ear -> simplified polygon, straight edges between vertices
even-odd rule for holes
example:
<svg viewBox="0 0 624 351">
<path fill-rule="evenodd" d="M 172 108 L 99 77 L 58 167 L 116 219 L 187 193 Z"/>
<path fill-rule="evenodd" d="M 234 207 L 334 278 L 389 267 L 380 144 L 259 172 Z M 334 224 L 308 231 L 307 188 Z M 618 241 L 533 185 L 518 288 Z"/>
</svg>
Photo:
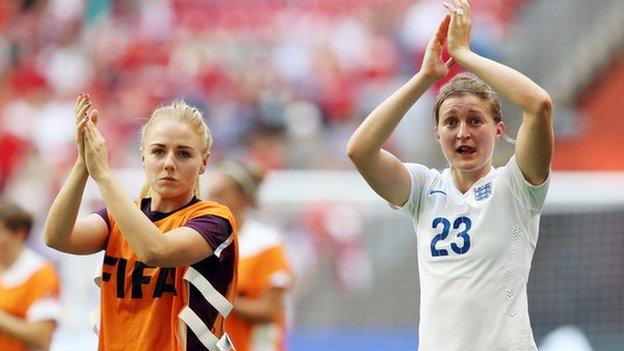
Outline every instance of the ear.
<svg viewBox="0 0 624 351">
<path fill-rule="evenodd" d="M 210 154 L 209 151 L 203 159 L 202 162 L 202 167 L 201 165 L 200 170 L 199 174 L 203 174 L 207 165 L 208 161 L 210 157 Z"/>
<path fill-rule="evenodd" d="M 496 141 L 499 141 L 503 134 L 504 134 L 506 127 L 503 121 L 496 123 L 496 135 L 495 137 Z"/>
<path fill-rule="evenodd" d="M 437 125 L 435 127 L 434 125 L 433 131 L 435 135 L 436 139 L 439 143 L 440 139 L 440 137 Z"/>
</svg>

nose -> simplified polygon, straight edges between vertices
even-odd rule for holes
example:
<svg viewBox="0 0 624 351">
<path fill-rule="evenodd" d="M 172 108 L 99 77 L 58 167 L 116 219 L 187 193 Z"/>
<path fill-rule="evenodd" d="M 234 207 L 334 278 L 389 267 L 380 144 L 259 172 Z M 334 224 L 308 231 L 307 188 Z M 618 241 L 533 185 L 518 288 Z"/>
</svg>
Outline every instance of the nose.
<svg viewBox="0 0 624 351">
<path fill-rule="evenodd" d="M 467 124 L 462 122 L 463 123 L 460 123 L 457 135 L 457 139 L 463 140 L 469 138 L 470 136 L 469 129 Z"/>
<path fill-rule="evenodd" d="M 175 164 L 174 160 L 175 156 L 173 153 L 168 153 L 164 160 L 164 168 L 167 170 L 171 170 L 175 168 Z"/>
</svg>

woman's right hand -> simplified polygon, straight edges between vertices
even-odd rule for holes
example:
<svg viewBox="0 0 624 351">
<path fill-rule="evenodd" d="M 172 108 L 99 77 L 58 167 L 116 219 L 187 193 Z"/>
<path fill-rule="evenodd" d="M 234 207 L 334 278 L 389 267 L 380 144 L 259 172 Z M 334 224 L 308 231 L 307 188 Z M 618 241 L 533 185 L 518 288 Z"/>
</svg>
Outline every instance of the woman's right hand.
<svg viewBox="0 0 624 351">
<path fill-rule="evenodd" d="M 448 74 L 451 67 L 454 63 L 452 58 L 445 62 L 443 61 L 442 54 L 447 37 L 451 17 L 448 14 L 440 23 L 435 33 L 430 40 L 426 48 L 420 72 L 422 74 L 426 77 L 435 81 L 442 79 Z"/>
<path fill-rule="evenodd" d="M 85 163 L 84 152 L 84 138 L 82 130 L 83 130 L 86 123 L 90 118 L 95 124 L 97 121 L 97 112 L 94 110 L 88 113 L 91 103 L 89 95 L 83 92 L 81 92 L 78 97 L 75 104 L 75 140 L 77 148 L 78 156 L 78 161 Z"/>
</svg>

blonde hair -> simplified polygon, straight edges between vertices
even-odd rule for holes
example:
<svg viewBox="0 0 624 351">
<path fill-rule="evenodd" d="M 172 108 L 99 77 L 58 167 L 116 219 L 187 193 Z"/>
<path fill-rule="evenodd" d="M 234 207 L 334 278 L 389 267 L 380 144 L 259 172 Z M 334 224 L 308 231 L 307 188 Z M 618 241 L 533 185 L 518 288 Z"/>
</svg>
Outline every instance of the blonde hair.
<svg viewBox="0 0 624 351">
<path fill-rule="evenodd" d="M 139 131 L 140 139 L 140 153 L 143 154 L 144 150 L 144 139 L 149 129 L 154 125 L 164 120 L 175 120 L 186 124 L 201 137 L 204 142 L 201 152 L 203 158 L 209 154 L 212 144 L 212 138 L 211 133 L 205 121 L 201 112 L 198 108 L 191 106 L 182 100 L 178 100 L 168 105 L 159 107 L 154 110 L 151 115 L 143 125 Z M 144 198 L 149 194 L 150 186 L 146 179 L 140 194 L 140 198 Z M 200 191 L 199 174 L 195 184 L 195 196 L 200 197 Z"/>
<path fill-rule="evenodd" d="M 453 77 L 450 82 L 443 86 L 436 97 L 436 102 L 434 108 L 434 114 L 436 125 L 439 123 L 439 111 L 442 104 L 447 98 L 457 96 L 462 96 L 466 94 L 472 94 L 489 104 L 490 111 L 495 122 L 497 123 L 502 121 L 502 115 L 500 102 L 496 93 L 489 85 L 472 73 L 468 72 L 462 72 Z"/>
</svg>

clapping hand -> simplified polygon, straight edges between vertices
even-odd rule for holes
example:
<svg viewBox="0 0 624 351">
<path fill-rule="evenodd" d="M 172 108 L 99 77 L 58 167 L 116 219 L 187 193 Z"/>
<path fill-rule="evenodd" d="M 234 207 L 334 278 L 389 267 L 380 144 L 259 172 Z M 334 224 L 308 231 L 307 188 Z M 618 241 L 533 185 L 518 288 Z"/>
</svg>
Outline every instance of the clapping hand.
<svg viewBox="0 0 624 351">
<path fill-rule="evenodd" d="M 435 33 L 432 37 L 427 45 L 421 68 L 421 71 L 425 76 L 435 80 L 443 79 L 448 73 L 454 62 L 452 58 L 445 62 L 442 57 L 443 49 L 447 39 L 447 34 L 451 18 L 448 14 L 440 23 Z"/>
<path fill-rule="evenodd" d="M 471 9 L 467 0 L 453 0 L 451 5 L 449 2 L 442 5 L 449 11 L 450 21 L 448 29 L 447 42 L 447 47 L 450 55 L 457 61 L 458 56 L 467 51 L 470 51 L 469 42 L 470 44 L 471 22 Z"/>
<path fill-rule="evenodd" d="M 110 170 L 108 162 L 108 155 L 105 140 L 96 126 L 98 115 L 97 110 L 92 110 L 89 114 L 87 112 L 91 105 L 90 98 L 88 94 L 81 93 L 76 104 L 76 139 L 78 148 L 79 156 L 85 163 L 88 173 L 96 182 Z"/>
<path fill-rule="evenodd" d="M 78 97 L 75 104 L 75 140 L 78 154 L 78 158 L 81 162 L 85 162 L 84 155 L 84 139 L 82 131 L 88 120 L 94 121 L 92 123 L 97 123 L 98 114 L 96 110 L 89 111 L 91 104 L 90 97 L 88 94 L 81 92 Z"/>
</svg>

